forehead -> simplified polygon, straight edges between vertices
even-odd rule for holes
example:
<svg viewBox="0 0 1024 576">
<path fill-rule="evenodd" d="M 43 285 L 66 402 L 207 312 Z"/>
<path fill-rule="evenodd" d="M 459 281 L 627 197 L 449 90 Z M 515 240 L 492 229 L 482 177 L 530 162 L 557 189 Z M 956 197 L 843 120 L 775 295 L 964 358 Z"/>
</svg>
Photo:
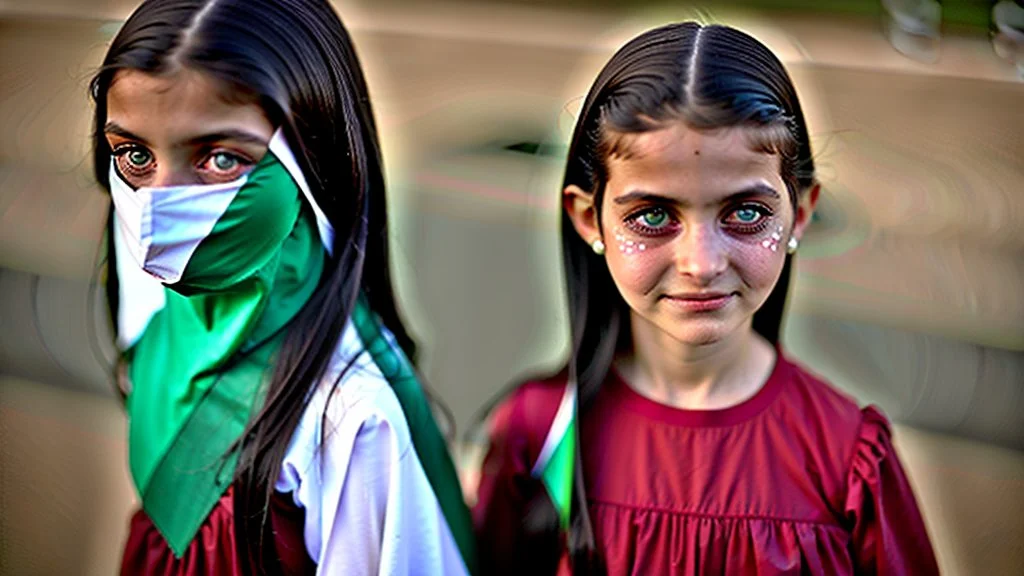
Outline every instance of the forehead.
<svg viewBox="0 0 1024 576">
<path fill-rule="evenodd" d="M 638 134 L 613 134 L 613 152 L 608 160 L 608 192 L 613 195 L 626 193 L 638 189 L 675 197 L 713 199 L 718 196 L 736 192 L 753 184 L 767 184 L 783 195 L 785 189 L 780 173 L 780 160 L 778 155 L 762 151 L 755 144 L 758 132 L 756 128 L 736 127 L 707 130 L 691 129 L 682 122 L 675 122 L 662 128 Z"/>
<path fill-rule="evenodd" d="M 263 132 L 259 127 L 270 125 L 263 110 L 257 104 L 242 98 L 228 98 L 232 95 L 223 83 L 206 74 L 182 68 L 174 73 L 159 75 L 130 70 L 118 71 L 107 94 L 107 120 L 143 138 L 171 142 L 201 133 L 211 133 L 221 129 L 245 127 Z"/>
</svg>

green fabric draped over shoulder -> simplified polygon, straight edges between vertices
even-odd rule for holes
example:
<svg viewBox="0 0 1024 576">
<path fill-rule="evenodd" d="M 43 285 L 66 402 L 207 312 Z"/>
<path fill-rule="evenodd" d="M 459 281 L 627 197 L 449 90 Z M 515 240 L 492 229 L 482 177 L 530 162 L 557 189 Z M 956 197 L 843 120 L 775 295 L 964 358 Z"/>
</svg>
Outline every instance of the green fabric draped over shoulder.
<svg viewBox="0 0 1024 576">
<path fill-rule="evenodd" d="M 469 572 L 476 573 L 475 543 L 472 521 L 461 491 L 461 485 L 445 441 L 434 419 L 428 399 L 409 360 L 394 340 L 385 336 L 379 320 L 372 312 L 365 298 L 360 297 L 352 314 L 352 321 L 364 346 L 392 388 L 401 406 L 409 427 L 413 446 L 435 495 Z"/>
</svg>

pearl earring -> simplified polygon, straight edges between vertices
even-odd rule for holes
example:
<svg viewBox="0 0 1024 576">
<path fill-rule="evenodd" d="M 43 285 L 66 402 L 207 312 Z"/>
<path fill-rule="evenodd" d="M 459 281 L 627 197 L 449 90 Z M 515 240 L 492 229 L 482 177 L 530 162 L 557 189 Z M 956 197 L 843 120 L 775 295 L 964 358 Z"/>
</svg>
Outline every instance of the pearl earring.
<svg viewBox="0 0 1024 576">
<path fill-rule="evenodd" d="M 591 243 L 591 247 L 595 254 L 599 255 L 603 255 L 606 249 L 605 245 L 601 239 L 597 239 Z"/>
<path fill-rule="evenodd" d="M 789 254 L 793 254 L 797 251 L 799 244 L 799 240 L 795 237 L 791 237 L 788 242 L 787 247 L 787 251 Z"/>
</svg>

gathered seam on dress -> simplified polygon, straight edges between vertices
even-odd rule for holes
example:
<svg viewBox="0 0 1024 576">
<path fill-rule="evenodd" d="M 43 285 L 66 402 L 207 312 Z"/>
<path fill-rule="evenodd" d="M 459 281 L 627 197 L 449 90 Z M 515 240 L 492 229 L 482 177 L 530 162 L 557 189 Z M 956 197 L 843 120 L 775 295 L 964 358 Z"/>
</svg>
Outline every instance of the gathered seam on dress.
<svg viewBox="0 0 1024 576">
<path fill-rule="evenodd" d="M 815 520 L 751 514 L 716 514 L 691 511 L 681 511 L 662 507 L 646 505 L 636 505 L 613 502 L 594 498 L 588 498 L 588 503 L 633 510 L 664 513 L 673 515 L 712 519 L 735 520 L 762 520 L 814 525 L 835 528 L 845 532 L 845 528 L 835 521 Z"/>
</svg>

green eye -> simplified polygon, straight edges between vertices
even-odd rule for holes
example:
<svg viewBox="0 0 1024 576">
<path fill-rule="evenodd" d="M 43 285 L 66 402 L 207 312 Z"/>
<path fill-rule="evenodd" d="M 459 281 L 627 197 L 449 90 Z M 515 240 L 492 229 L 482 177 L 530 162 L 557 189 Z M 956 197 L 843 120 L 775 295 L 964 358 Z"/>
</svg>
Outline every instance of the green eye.
<svg viewBox="0 0 1024 576">
<path fill-rule="evenodd" d="M 757 210 L 750 208 L 742 208 L 733 212 L 738 221 L 743 224 L 751 224 L 756 222 L 760 219 L 761 215 Z"/>
<path fill-rule="evenodd" d="M 665 224 L 668 220 L 668 214 L 663 210 L 657 209 L 645 213 L 641 216 L 641 220 L 644 225 L 654 228 L 657 228 Z"/>
<path fill-rule="evenodd" d="M 135 148 L 129 151 L 125 156 L 129 162 L 135 167 L 143 167 L 151 161 L 151 156 L 147 151 Z"/>
<path fill-rule="evenodd" d="M 635 234 L 645 237 L 658 237 L 672 233 L 678 228 L 679 224 L 675 219 L 671 212 L 663 208 L 651 206 L 634 212 L 624 220 L 624 225 Z"/>
<path fill-rule="evenodd" d="M 220 153 L 214 155 L 212 159 L 214 167 L 218 170 L 223 171 L 229 171 L 235 169 L 238 165 L 238 159 L 228 154 Z"/>
</svg>

